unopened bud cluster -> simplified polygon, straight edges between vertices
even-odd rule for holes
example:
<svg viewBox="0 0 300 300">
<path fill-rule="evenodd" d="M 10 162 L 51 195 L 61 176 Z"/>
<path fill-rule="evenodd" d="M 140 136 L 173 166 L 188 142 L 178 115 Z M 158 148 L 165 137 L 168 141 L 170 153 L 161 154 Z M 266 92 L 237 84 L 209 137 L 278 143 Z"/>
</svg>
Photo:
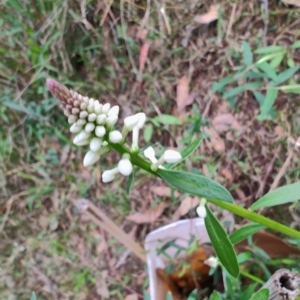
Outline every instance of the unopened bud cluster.
<svg viewBox="0 0 300 300">
<path fill-rule="evenodd" d="M 138 144 L 139 132 L 146 120 L 146 115 L 143 113 L 138 113 L 124 119 L 124 125 L 122 131 L 115 130 L 114 127 L 118 121 L 119 115 L 119 106 L 112 106 L 108 103 L 103 104 L 93 98 L 85 97 L 74 91 L 69 89 L 53 79 L 47 79 L 46 83 L 53 96 L 60 102 L 60 106 L 68 118 L 68 122 L 70 125 L 70 131 L 75 134 L 73 141 L 74 145 L 81 146 L 89 145 L 90 150 L 86 154 L 83 161 L 83 166 L 90 166 L 96 163 L 100 158 L 100 156 L 110 150 L 109 144 L 124 144 L 128 133 L 132 132 L 132 141 L 131 152 L 139 152 Z M 105 171 L 102 175 L 103 182 L 108 182 L 112 181 L 118 172 L 125 176 L 129 176 L 132 172 L 133 168 L 129 154 L 124 154 L 117 167 L 111 170 Z M 176 162 L 181 159 L 181 155 L 177 152 L 173 150 L 166 150 L 162 158 L 154 161 L 155 156 L 152 152 L 151 162 L 153 163 L 152 170 L 156 170 L 163 162 Z"/>
</svg>

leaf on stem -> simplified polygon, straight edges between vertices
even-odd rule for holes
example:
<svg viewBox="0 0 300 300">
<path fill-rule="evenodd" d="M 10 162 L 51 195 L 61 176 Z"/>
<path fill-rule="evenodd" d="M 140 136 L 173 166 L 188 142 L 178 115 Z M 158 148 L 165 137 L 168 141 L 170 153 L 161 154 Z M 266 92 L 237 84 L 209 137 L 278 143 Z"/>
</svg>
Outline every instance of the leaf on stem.
<svg viewBox="0 0 300 300">
<path fill-rule="evenodd" d="M 258 291 L 249 299 L 252 300 L 268 300 L 269 298 L 269 289 L 262 289 Z"/>
<path fill-rule="evenodd" d="M 300 182 L 296 182 L 296 183 L 291 184 L 280 187 L 268 193 L 264 196 L 255 202 L 250 208 L 252 210 L 256 210 L 260 208 L 274 206 L 297 201 L 300 199 Z"/>
<path fill-rule="evenodd" d="M 207 215 L 205 221 L 206 228 L 212 244 L 219 259 L 224 268 L 228 271 L 229 274 L 236 278 L 239 274 L 239 266 L 236 254 L 233 246 L 229 239 L 229 238 L 223 227 L 218 220 L 213 214 L 206 204 Z"/>
<path fill-rule="evenodd" d="M 164 169 L 158 169 L 157 173 L 168 183 L 173 186 L 185 192 L 209 199 L 223 201 L 233 203 L 234 201 L 231 195 L 223 186 L 216 182 L 204 176 L 196 174 L 180 171 L 176 171 Z"/>
<path fill-rule="evenodd" d="M 257 224 L 249 224 L 238 229 L 232 233 L 229 237 L 230 240 L 232 244 L 235 244 L 247 238 L 255 233 L 260 230 L 264 228 L 264 226 Z"/>
</svg>

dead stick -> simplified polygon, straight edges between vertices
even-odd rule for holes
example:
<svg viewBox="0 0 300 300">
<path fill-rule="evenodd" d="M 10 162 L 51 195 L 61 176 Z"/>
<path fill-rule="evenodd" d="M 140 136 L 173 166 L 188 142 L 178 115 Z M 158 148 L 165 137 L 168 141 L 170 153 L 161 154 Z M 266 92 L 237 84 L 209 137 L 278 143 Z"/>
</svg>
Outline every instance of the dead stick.
<svg viewBox="0 0 300 300">
<path fill-rule="evenodd" d="M 300 273 L 286 269 L 280 269 L 274 273 L 270 279 L 263 285 L 262 289 L 269 289 L 269 300 L 295 300 L 300 294 L 299 286 L 300 282 Z"/>
<path fill-rule="evenodd" d="M 107 231 L 110 234 L 118 240 L 144 262 L 146 262 L 145 252 L 143 248 L 137 243 L 121 229 L 111 220 L 97 207 L 93 203 L 86 199 L 78 199 L 73 201 L 74 205 L 92 221 L 100 227 Z"/>
</svg>

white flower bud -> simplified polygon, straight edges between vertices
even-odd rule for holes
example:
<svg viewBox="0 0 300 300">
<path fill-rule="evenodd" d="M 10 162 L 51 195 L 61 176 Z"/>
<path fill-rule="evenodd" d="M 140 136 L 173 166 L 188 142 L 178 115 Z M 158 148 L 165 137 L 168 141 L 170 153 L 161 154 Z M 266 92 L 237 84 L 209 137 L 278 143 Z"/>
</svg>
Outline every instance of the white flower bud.
<svg viewBox="0 0 300 300">
<path fill-rule="evenodd" d="M 80 108 L 81 110 L 85 110 L 87 107 L 87 103 L 83 102 L 80 104 Z"/>
<path fill-rule="evenodd" d="M 70 128 L 70 132 L 75 133 L 77 133 L 81 131 L 82 130 L 82 126 L 78 126 L 77 122 L 76 124 L 75 122 Z"/>
<path fill-rule="evenodd" d="M 88 116 L 88 121 L 90 122 L 94 122 L 96 120 L 97 116 L 95 113 L 90 113 Z"/>
<path fill-rule="evenodd" d="M 163 155 L 164 161 L 168 163 L 175 163 L 179 162 L 182 158 L 181 154 L 178 152 L 174 150 L 166 150 Z"/>
<path fill-rule="evenodd" d="M 101 114 L 102 112 L 102 103 L 101 105 L 97 99 L 94 104 L 94 110 L 97 115 Z"/>
<path fill-rule="evenodd" d="M 72 108 L 72 114 L 76 115 L 77 114 L 78 114 L 80 110 L 76 107 Z"/>
<path fill-rule="evenodd" d="M 114 130 L 110 132 L 109 135 L 109 141 L 112 143 L 117 143 L 121 142 L 123 138 L 121 132 L 118 131 L 118 130 Z"/>
<path fill-rule="evenodd" d="M 84 159 L 83 164 L 85 167 L 90 166 L 97 162 L 100 158 L 100 154 L 98 152 L 88 151 L 85 156 Z"/>
<path fill-rule="evenodd" d="M 117 116 L 119 115 L 119 106 L 117 105 L 115 106 L 114 106 L 108 111 L 107 115 L 110 116 L 114 115 Z"/>
<path fill-rule="evenodd" d="M 139 118 L 139 120 L 137 124 L 137 126 L 140 130 L 144 125 L 146 120 L 146 116 L 145 113 L 138 113 L 137 115 Z"/>
<path fill-rule="evenodd" d="M 72 114 L 66 109 L 64 111 L 64 115 L 68 117 Z"/>
<path fill-rule="evenodd" d="M 103 126 L 96 126 L 95 131 L 96 136 L 101 138 L 102 137 L 105 135 L 106 131 L 105 127 Z"/>
<path fill-rule="evenodd" d="M 86 111 L 81 111 L 79 115 L 79 116 L 81 119 L 85 119 L 88 115 L 88 112 Z"/>
<path fill-rule="evenodd" d="M 90 142 L 90 149 L 95 152 L 96 152 L 100 149 L 102 144 L 102 140 L 100 138 L 94 137 Z"/>
<path fill-rule="evenodd" d="M 68 118 L 68 123 L 71 124 L 75 123 L 77 120 L 78 119 L 77 116 L 71 114 Z"/>
<path fill-rule="evenodd" d="M 150 160 L 152 164 L 153 163 L 156 163 L 157 161 L 156 157 L 155 156 L 155 152 L 153 148 L 154 147 L 149 147 L 145 149 L 144 152 L 144 156 Z"/>
<path fill-rule="evenodd" d="M 110 182 L 114 180 L 115 176 L 119 171 L 118 167 L 116 168 L 115 168 L 111 170 L 107 170 L 102 173 L 102 180 L 105 184 L 106 183 Z"/>
<path fill-rule="evenodd" d="M 112 116 L 108 116 L 105 122 L 106 122 L 107 126 L 112 127 L 116 124 L 118 120 L 118 116 L 114 115 L 110 115 Z"/>
<path fill-rule="evenodd" d="M 82 126 L 86 124 L 87 123 L 86 119 L 80 119 L 75 123 L 79 126 Z"/>
<path fill-rule="evenodd" d="M 90 133 L 89 133 L 84 130 L 81 131 L 74 137 L 73 142 L 75 145 L 79 145 L 77 144 L 80 143 L 86 140 L 90 137 Z"/>
<path fill-rule="evenodd" d="M 132 173 L 133 169 L 133 167 L 131 161 L 127 158 L 123 158 L 119 161 L 118 166 L 119 172 L 124 176 L 128 176 Z"/>
<path fill-rule="evenodd" d="M 196 211 L 197 215 L 201 218 L 205 218 L 207 214 L 207 212 L 205 206 L 204 206 L 200 204 L 196 209 Z"/>
<path fill-rule="evenodd" d="M 127 117 L 124 119 L 124 125 L 128 131 L 130 131 L 138 124 L 139 120 L 139 116 L 138 115 L 135 115 Z"/>
<path fill-rule="evenodd" d="M 94 111 L 94 105 L 90 105 L 90 103 L 87 107 L 87 111 L 90 113 L 93 113 Z"/>
<path fill-rule="evenodd" d="M 106 120 L 107 116 L 105 114 L 101 114 L 97 116 L 96 123 L 100 125 L 104 124 Z"/>
<path fill-rule="evenodd" d="M 90 142 L 90 138 L 87 139 L 77 143 L 76 146 L 84 146 L 89 144 Z"/>
<path fill-rule="evenodd" d="M 94 102 L 96 101 L 92 98 L 90 98 L 88 102 L 89 107 L 90 106 L 94 106 Z"/>
<path fill-rule="evenodd" d="M 93 123 L 87 123 L 85 127 L 85 131 L 89 133 L 93 131 L 95 128 L 95 124 Z"/>
<path fill-rule="evenodd" d="M 107 103 L 103 105 L 102 108 L 102 112 L 105 114 L 107 114 L 110 109 L 110 103 Z"/>
<path fill-rule="evenodd" d="M 219 264 L 219 262 L 218 258 L 212 256 L 210 257 L 206 260 L 203 262 L 212 268 L 216 268 Z"/>
<path fill-rule="evenodd" d="M 79 108 L 79 103 L 80 105 L 79 101 L 75 100 L 74 102 L 73 100 L 73 106 L 77 108 L 78 106 Z M 77 114 L 79 111 L 78 109 L 78 111 Z"/>
</svg>

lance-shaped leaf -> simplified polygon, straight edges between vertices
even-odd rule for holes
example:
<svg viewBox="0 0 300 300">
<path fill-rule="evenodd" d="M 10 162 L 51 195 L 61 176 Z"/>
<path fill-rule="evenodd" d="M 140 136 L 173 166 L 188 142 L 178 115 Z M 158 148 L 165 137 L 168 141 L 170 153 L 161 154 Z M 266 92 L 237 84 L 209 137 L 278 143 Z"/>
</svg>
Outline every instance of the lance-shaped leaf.
<svg viewBox="0 0 300 300">
<path fill-rule="evenodd" d="M 299 182 L 287 185 L 278 188 L 268 193 L 264 196 L 255 202 L 250 208 L 252 210 L 256 210 L 263 207 L 269 207 L 283 204 L 291 202 L 294 202 L 300 199 L 300 182 Z"/>
<path fill-rule="evenodd" d="M 229 238 L 223 227 L 218 220 L 213 214 L 206 204 L 207 215 L 205 218 L 205 222 L 206 228 L 212 244 L 219 259 L 224 268 L 228 271 L 229 274 L 236 278 L 239 274 L 239 267 L 237 257 L 233 246 L 229 239 Z"/>
<path fill-rule="evenodd" d="M 231 195 L 223 186 L 216 182 L 204 176 L 196 174 L 180 171 L 176 171 L 165 169 L 158 169 L 157 174 L 158 172 L 159 176 L 172 186 L 187 193 L 197 195 L 197 196 L 207 198 L 205 199 L 218 200 L 233 203 L 234 201 Z"/>
</svg>

